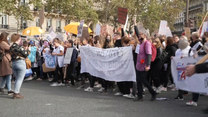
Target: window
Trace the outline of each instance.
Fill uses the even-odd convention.
[[[38,17],[36,20],[36,26],[39,27],[40,27],[40,19]]]
[[[57,20],[56,23],[56,32],[62,32],[61,29],[61,20]]]
[[[66,20],[65,22],[65,26],[69,24],[70,22],[70,20]]]
[[[21,29],[23,29],[27,28],[27,21],[22,18],[21,19]]]
[[[61,20],[57,20],[56,24],[56,28],[61,28]]]
[[[9,28],[8,25],[8,15],[4,15],[4,13],[1,18],[1,23],[0,21],[1,27],[1,28],[5,28],[8,29]]]
[[[7,15],[3,15],[2,17],[2,21],[1,24],[4,25],[8,25],[8,16]]]
[[[47,26],[46,30],[49,31],[49,28],[52,27],[52,19],[48,19],[47,21],[46,28]]]

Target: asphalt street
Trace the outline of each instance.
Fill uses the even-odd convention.
[[[133,102],[133,100],[125,98],[121,96],[114,96],[112,92],[102,94],[96,91],[92,93],[84,92],[83,89],[78,90],[77,87],[50,87],[48,82],[44,81],[32,81],[28,82],[24,82],[21,92],[25,99],[11,99],[11,96],[5,95],[0,95],[0,117],[207,117],[208,115],[202,113],[202,110],[208,107],[208,98],[202,95],[199,100],[198,107],[189,107],[184,104],[191,99],[191,94],[185,96],[185,100],[183,101],[174,100],[174,98],[177,94],[177,91],[169,91],[158,95],[158,97],[164,97],[169,100],[163,101],[155,101],[153,102],[149,101],[150,97],[149,93],[146,93],[145,97],[143,102]]]

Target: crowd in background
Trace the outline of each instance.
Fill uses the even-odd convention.
[[[95,91],[95,88],[99,88],[97,92],[107,93],[111,89],[117,89],[115,93],[116,96],[121,95],[128,98],[131,98],[135,101],[142,101],[147,88],[150,93],[152,102],[156,99],[157,94],[169,90],[176,91],[171,73],[171,59],[175,56],[179,57],[198,56],[202,56],[206,54],[202,46],[208,42],[208,37],[206,32],[203,38],[200,38],[197,32],[193,32],[190,39],[183,35],[179,37],[175,35],[172,37],[159,36],[155,35],[151,37],[146,30],[139,30],[135,24],[134,33],[130,34],[126,34],[122,29],[121,32],[116,32],[112,35],[107,34],[104,36],[91,36],[88,38],[76,38],[72,39],[70,38],[65,41],[56,38],[51,41],[44,39],[35,39],[31,40],[27,39],[23,40],[19,34],[12,34],[8,42],[9,34],[3,31],[0,36],[0,51],[2,58],[0,62],[0,76],[2,80],[0,87],[0,92],[5,93],[5,88],[7,88],[8,95],[12,95],[14,99],[23,97],[20,93],[21,86],[23,81],[32,80],[47,80],[51,83],[50,86],[75,86],[79,88],[84,88],[84,91],[91,92]],[[88,73],[80,73],[81,65],[80,51],[79,50],[80,46],[92,46],[105,49],[110,48],[132,46],[132,51],[136,74],[136,82],[113,82],[104,80],[104,79],[93,76]],[[45,61],[46,53],[56,57],[56,67],[55,72],[43,72],[43,65]],[[73,48],[73,50],[70,64],[64,64],[64,59],[67,48]],[[193,93],[193,99],[189,102],[186,103],[187,105],[196,106],[200,95],[201,94]],[[183,101],[184,95],[189,92],[178,90],[178,94],[175,99]],[[31,66],[26,65],[28,60],[31,62]],[[11,87],[12,82],[14,82],[14,91]],[[30,74],[26,73],[28,70],[32,71]],[[139,53],[137,50],[139,47]]]

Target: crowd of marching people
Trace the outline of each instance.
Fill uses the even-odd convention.
[[[171,90],[176,91],[171,73],[171,60],[174,56],[183,58],[184,57],[192,56],[194,57],[206,55],[203,45],[208,43],[208,37],[206,32],[202,40],[197,32],[193,32],[190,39],[183,35],[180,37],[176,36],[169,37],[153,35],[151,38],[146,30],[138,30],[137,26],[135,25],[133,34],[126,34],[125,31],[116,32],[112,35],[107,34],[104,36],[90,36],[89,38],[73,39],[70,38],[65,41],[63,41],[58,38],[53,39],[53,41],[49,41],[45,39],[35,39],[37,40],[22,39],[20,34],[13,34],[9,37],[9,33],[2,32],[0,36],[0,76],[2,80],[0,86],[0,92],[6,93],[5,88],[7,91],[8,95],[12,95],[14,99],[19,99],[23,98],[20,91],[23,81],[35,79],[36,80],[47,80],[51,83],[50,86],[76,86],[83,89],[88,92],[93,92],[95,88],[99,88],[98,92],[106,93],[111,89],[117,89],[116,96],[122,95],[122,96],[133,99],[135,101],[143,101],[145,89],[148,89],[151,95],[151,101],[157,100],[156,99],[157,94]],[[81,66],[80,49],[79,51],[80,46],[92,46],[105,49],[110,48],[132,46],[133,58],[136,74],[136,82],[117,82],[107,81],[101,78],[99,78],[88,73],[80,73]],[[54,71],[44,72],[43,65],[45,61],[46,53],[56,57],[56,67]],[[64,64],[64,59],[67,48],[73,48],[73,50],[70,64]],[[191,101],[186,103],[187,105],[196,106],[199,99],[200,94],[193,93]],[[184,95],[189,92],[178,90],[178,95],[176,95],[175,99],[180,100],[184,100]],[[12,82],[14,82],[14,89],[11,88]],[[89,87],[87,87],[89,81]]]

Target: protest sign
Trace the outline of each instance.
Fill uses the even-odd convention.
[[[127,17],[128,9],[124,8],[120,8],[119,6],[118,11],[118,22],[122,24],[125,24],[126,22]]]
[[[56,68],[56,57],[51,55],[52,54],[45,54],[44,56],[45,60],[45,64],[46,68]]]
[[[73,48],[67,48],[66,54],[64,60],[64,64],[70,64],[71,63],[71,59],[73,51]]]
[[[49,34],[46,36],[46,40],[48,40],[50,42],[54,41],[53,40],[57,35],[54,31],[52,26],[49,30]]]
[[[172,34],[170,28],[169,29],[167,21],[163,20],[161,20],[158,34],[161,35],[165,35],[166,37],[170,37],[168,36],[172,37]]]
[[[124,31],[125,33],[128,23],[128,18],[129,20],[128,14],[126,20],[124,27]]]
[[[81,61],[81,73],[82,73],[86,72],[92,74],[90,75],[95,76],[101,78],[102,78],[108,81],[115,81],[119,82],[124,81],[136,81],[135,67],[134,66],[132,52],[132,47],[112,48],[108,49],[104,49],[93,47],[82,46],[80,49]]]
[[[195,59],[191,57],[187,58],[178,58],[174,57],[171,63],[171,68],[172,74],[176,88],[187,91],[192,92],[207,94],[208,94],[208,73],[200,74],[194,74],[193,76],[189,77],[185,75],[185,69],[187,65],[194,64],[199,60],[201,59],[199,58],[197,58]]]
[[[106,36],[108,34],[113,35],[114,34],[113,29],[113,27],[109,25],[105,24],[101,26],[101,34],[102,36]]]
[[[57,34],[55,38],[57,38],[62,41],[64,41],[64,38],[62,34]]]
[[[208,21],[204,22],[203,23],[202,28],[200,34],[201,38],[203,36],[205,32],[208,32]]]
[[[96,35],[100,35],[101,31],[101,27],[100,24],[96,24],[95,33]]]
[[[81,19],[80,24],[78,27],[78,32],[77,37],[82,37],[83,28],[84,24],[84,20],[82,20]]]

